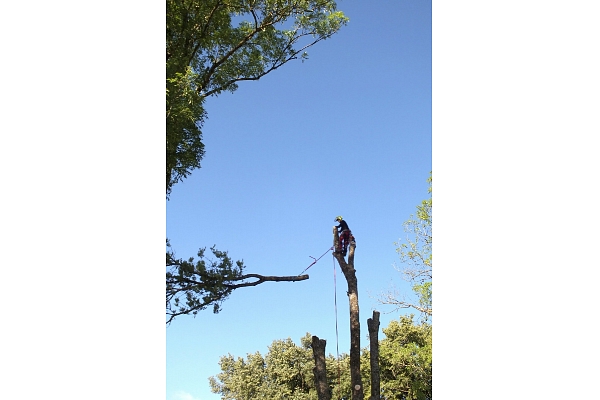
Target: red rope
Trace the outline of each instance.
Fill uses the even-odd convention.
[[[313,265],[318,261],[326,254],[330,251],[333,250],[333,247],[331,247],[317,259],[311,256],[308,257],[313,258],[314,261],[303,271],[299,274],[298,274],[299,276],[303,274],[305,272]]]

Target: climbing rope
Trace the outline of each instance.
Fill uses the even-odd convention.
[[[334,276],[334,298],[335,316],[336,338],[336,352],[337,358],[338,380],[338,395],[341,390],[341,374],[340,370],[339,349],[338,327],[337,304],[337,296],[336,273],[335,258],[332,253],[333,268]]]
[[[332,253],[333,268],[334,274],[334,298],[335,318],[336,340],[336,354],[337,358],[338,380],[338,394],[341,390],[341,372],[340,368],[339,345],[338,323],[337,302],[337,290],[336,275],[335,258]],[[314,261],[305,269],[298,275],[300,276],[316,263],[324,256],[330,251],[331,251],[335,248],[331,247],[324,253],[320,257],[316,259],[314,257],[310,256]]]
[[[326,254],[330,251],[333,250],[333,247],[331,247],[317,259],[313,258],[315,257],[310,256],[308,256],[314,260],[304,271],[297,275],[299,276],[303,274],[305,272],[313,265],[319,260]]]

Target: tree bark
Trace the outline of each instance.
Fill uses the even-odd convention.
[[[316,336],[312,336],[312,345],[313,355],[315,362],[315,366],[313,369],[316,391],[317,389],[318,400],[330,400],[331,396],[327,380],[326,369],[325,352],[326,340],[320,339]]]
[[[371,377],[371,395],[370,400],[380,400],[380,380],[379,357],[379,350],[378,333],[380,324],[379,321],[379,312],[374,310],[372,320],[371,318],[367,319],[370,343],[370,355]]]
[[[347,295],[348,294],[350,310],[350,336],[351,340],[350,349],[350,370],[352,390],[351,400],[364,400],[363,388],[360,370],[360,332],[359,309],[358,297],[357,280],[354,267],[354,255],[356,244],[354,240],[350,244],[348,250],[348,264],[340,252],[332,253],[338,262],[347,281],[348,287]],[[339,249],[339,237],[337,227],[333,226],[334,244],[334,249]]]

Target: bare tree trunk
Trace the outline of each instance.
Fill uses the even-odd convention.
[[[358,297],[357,280],[354,267],[354,254],[356,245],[353,240],[350,244],[348,252],[348,264],[340,252],[334,252],[333,255],[337,260],[347,281],[348,287],[347,295],[348,294],[350,310],[350,336],[351,340],[350,351],[350,370],[352,390],[352,395],[351,400],[364,400],[363,388],[360,370],[360,332],[359,309]],[[339,239],[337,227],[333,226],[334,244],[334,249],[339,248]]]
[[[380,326],[379,319],[380,313],[374,310],[372,320],[371,318],[367,319],[370,343],[370,355],[371,377],[371,396],[370,400],[380,400],[380,380],[379,357],[379,345],[378,338],[379,324]]]
[[[320,339],[316,336],[312,336],[312,345],[313,355],[315,362],[315,366],[313,369],[316,391],[317,389],[318,400],[330,400],[331,397],[327,380],[326,370],[325,353],[326,340]]]

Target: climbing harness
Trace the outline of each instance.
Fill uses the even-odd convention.
[[[308,256],[314,260],[304,271],[297,275],[299,276],[303,274],[305,272],[313,265],[319,260],[326,254],[330,251],[334,249],[334,247],[331,247],[317,259],[313,258],[315,257],[310,256]]]

